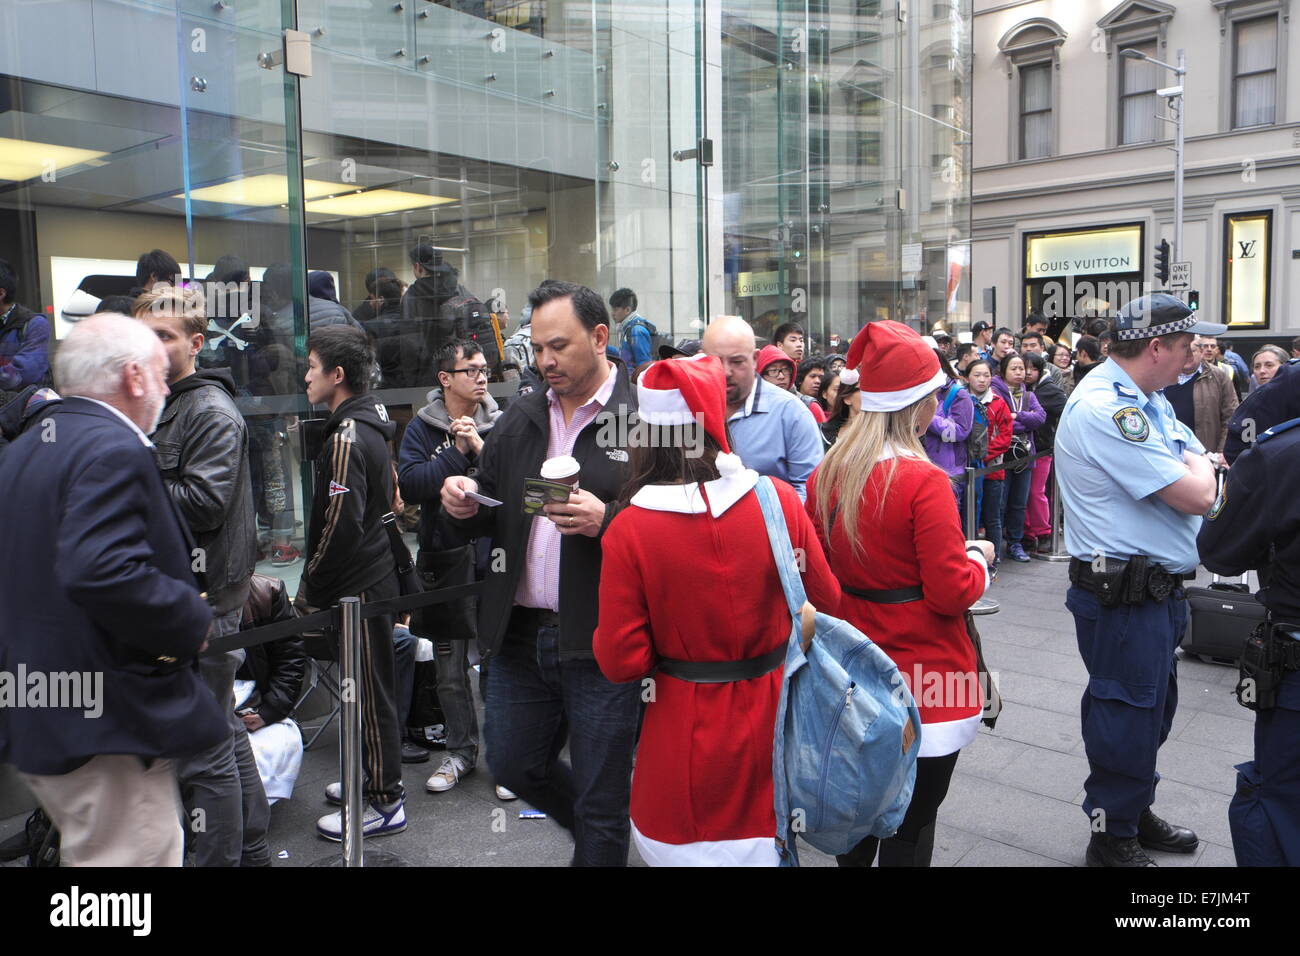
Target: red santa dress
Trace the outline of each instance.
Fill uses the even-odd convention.
[[[605,677],[616,682],[640,681],[652,673],[659,658],[721,662],[746,660],[772,652],[789,640],[791,621],[754,486],[759,476],[748,469],[703,484],[645,486],[610,524],[603,537],[598,626],[593,641],[595,657]],[[773,737],[782,676],[780,667],[758,678],[726,683],[695,683],[656,673],[647,705],[631,790],[630,813],[638,849],[651,865],[777,865],[772,773]],[[792,487],[777,479],[775,485],[796,554],[805,555],[803,579],[809,602],[825,613],[837,614],[841,593],[818,543],[815,530]]]
[[[859,628],[893,659],[916,699],[923,726],[920,757],[934,757],[953,753],[975,738],[983,706],[974,649],[965,628],[963,614],[987,588],[988,572],[981,556],[965,552],[965,540],[946,473],[926,459],[887,451],[868,477],[858,514],[858,534],[863,552],[855,555],[845,535],[842,521],[837,521],[828,540],[819,521],[815,526],[833,573],[844,587],[862,590],[891,590],[921,586],[924,599],[900,604],[877,603],[843,592],[839,615]],[[818,468],[810,475],[806,507],[813,516]],[[897,460],[882,509],[880,503],[889,459]]]

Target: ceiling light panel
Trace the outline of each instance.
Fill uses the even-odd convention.
[[[389,189],[375,189],[362,192],[355,192],[307,202],[305,208],[311,213],[351,217],[366,217],[430,207],[450,203],[456,200],[439,196],[431,196]]]
[[[0,137],[0,180],[18,182],[43,177],[48,180],[54,172],[107,156],[106,152],[32,141]]]
[[[285,205],[288,201],[288,179],[282,174],[260,174],[252,177],[243,177],[223,183],[191,190],[190,194],[191,200],[242,206],[264,207]],[[307,179],[303,181],[305,196],[308,200],[350,189],[347,185]],[[185,198],[183,194],[178,194],[173,198]]]

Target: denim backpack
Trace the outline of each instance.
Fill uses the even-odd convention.
[[[891,837],[901,823],[912,796],[922,726],[914,699],[897,667],[884,652],[850,623],[815,611],[807,601],[781,507],[771,480],[763,477],[756,486],[772,550],[793,620],[776,720],[773,757],[774,801],[783,866],[798,866],[796,836],[827,854],[845,854],[867,836]]]

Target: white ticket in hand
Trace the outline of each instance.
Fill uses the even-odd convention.
[[[501,506],[503,502],[499,500],[483,495],[473,491],[465,491],[464,493],[466,498],[479,502],[481,504],[491,507]]]

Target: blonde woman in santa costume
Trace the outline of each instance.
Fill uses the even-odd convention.
[[[930,424],[946,380],[934,353],[911,328],[895,321],[870,323],[855,336],[841,380],[859,386],[860,410],[848,423],[809,480],[807,504],[831,568],[844,590],[839,615],[859,628],[893,659],[916,698],[923,726],[913,800],[896,836],[881,842],[871,836],[838,860],[841,866],[870,866],[879,849],[880,866],[929,866],[938,807],[946,795],[959,750],[976,736],[983,705],[974,650],[965,628],[963,615],[988,586],[993,547],[986,541],[965,541],[947,474],[926,458],[920,438]]]
[[[604,533],[599,618],[592,646],[601,671],[610,681],[629,682],[651,677],[630,800],[631,831],[641,856],[651,865],[688,866],[778,865],[772,774],[773,734],[791,620],[754,487],[760,477],[731,452],[726,429],[726,378],[718,358],[702,355],[652,364],[638,380],[638,416],[649,425],[641,441],[631,444],[630,479],[622,497],[626,503]],[[805,556],[803,580],[810,601],[821,611],[836,614],[840,593],[796,492],[782,480],[773,480],[795,550]]]

